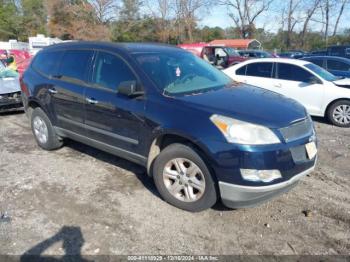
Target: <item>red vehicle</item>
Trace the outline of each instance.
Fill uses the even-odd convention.
[[[29,53],[29,52],[22,50],[9,50],[10,54],[14,56],[16,64],[17,64],[17,69],[20,75],[22,75],[29,65],[32,57]],[[7,50],[0,50],[0,54],[4,53]]]
[[[196,43],[192,44],[185,44],[177,45],[181,48],[193,53],[193,54],[206,60],[215,66],[221,68],[226,68],[233,65],[241,62],[247,60],[247,58],[243,57],[234,49],[230,47],[219,45],[213,45],[206,43]]]

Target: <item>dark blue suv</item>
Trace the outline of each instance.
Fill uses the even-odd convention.
[[[24,105],[30,119],[34,136],[39,146],[47,150],[60,148],[66,138],[76,140],[129,160],[146,167],[149,175],[153,177],[157,188],[163,199],[175,206],[190,211],[200,211],[213,206],[220,197],[224,204],[233,208],[250,207],[292,188],[300,178],[314,170],[317,156],[316,138],[311,118],[300,104],[270,91],[235,82],[206,62],[179,48],[157,44],[120,44],[89,42],[77,42],[60,44],[49,47],[38,53],[21,80]]]

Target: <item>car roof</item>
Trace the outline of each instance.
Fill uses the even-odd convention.
[[[331,56],[307,56],[309,57],[304,57],[301,59],[314,59],[312,58],[321,59],[331,59],[335,60],[342,61],[349,63],[350,63],[350,59],[344,58],[345,57]]]
[[[68,42],[55,44],[45,48],[44,50],[68,49],[75,48],[89,48],[93,49],[96,48],[100,48],[108,50],[116,50],[123,51],[129,53],[138,53],[157,52],[161,51],[166,52],[176,51],[181,52],[185,52],[184,50],[178,47],[171,45],[156,43],[115,43],[111,42],[85,41],[77,41],[75,42]]]
[[[239,66],[244,65],[257,62],[261,62],[282,63],[292,64],[296,65],[303,66],[310,63],[310,62],[302,60],[297,59],[281,58],[259,58],[257,59],[251,59],[238,64],[236,65]]]

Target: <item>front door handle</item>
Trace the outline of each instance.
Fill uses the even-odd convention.
[[[86,98],[86,101],[90,104],[98,104],[98,101],[93,98]]]
[[[275,87],[280,88],[282,88],[282,84],[280,83],[276,84],[275,83]]]
[[[48,89],[48,92],[51,94],[56,94],[59,92],[57,90],[53,89]]]

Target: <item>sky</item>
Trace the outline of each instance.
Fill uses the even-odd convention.
[[[219,5],[217,5],[211,9],[209,13],[204,13],[200,19],[199,24],[201,27],[208,26],[213,27],[218,26],[224,28],[234,25],[232,20],[228,14],[227,7]],[[266,12],[256,21],[257,27],[261,28],[261,27],[268,31],[273,32],[277,32],[281,25],[281,15],[277,12],[269,11],[271,12]],[[350,4],[345,11],[339,24],[339,31],[350,28],[350,20],[348,19],[350,15]],[[318,23],[310,22],[310,28],[315,31],[322,31],[322,24]],[[333,29],[331,25],[331,33]],[[279,0],[277,1],[283,1]]]

